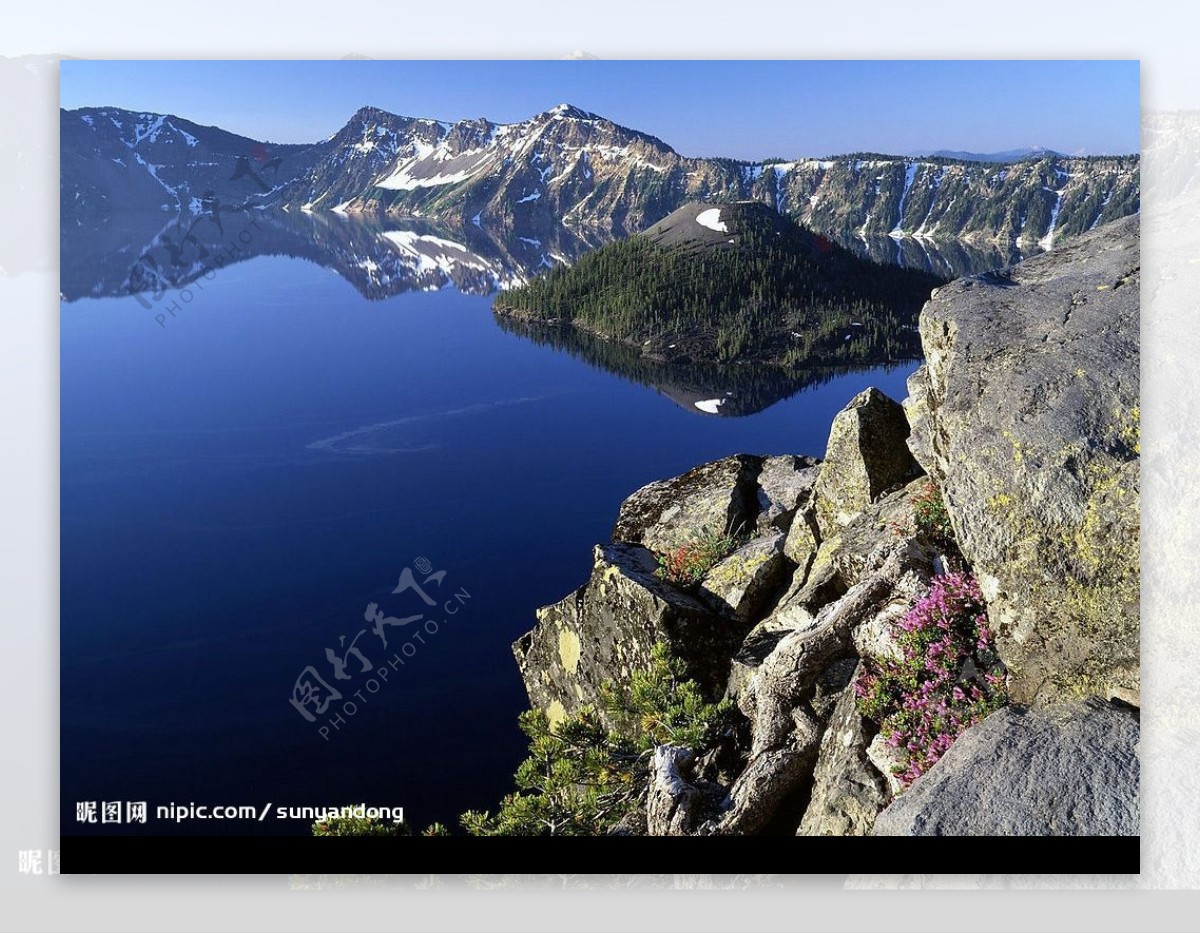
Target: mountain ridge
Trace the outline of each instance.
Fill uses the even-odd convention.
[[[876,235],[937,240],[961,239],[1046,245],[1133,212],[1140,207],[1140,162],[1137,156],[1069,157],[1054,155],[1008,164],[989,164],[944,158],[854,154],[823,159],[757,162],[683,156],[659,138],[564,103],[516,123],[495,123],[483,117],[453,122],[396,115],[375,106],[361,107],[334,135],[313,144],[273,144],[173,116],[102,107],[59,111],[62,131],[62,219],[66,225],[102,219],[124,209],[204,213],[208,196],[225,205],[419,217],[531,233],[556,225],[598,228],[619,236],[643,229],[689,201],[760,201],[838,240]]]

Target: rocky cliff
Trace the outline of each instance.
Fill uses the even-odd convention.
[[[741,725],[711,749],[656,748],[640,799],[642,832],[670,834],[1135,834],[1138,826],[1138,223],[1136,218],[1099,228],[1069,247],[996,275],[959,280],[937,293],[920,316],[927,363],[913,378],[905,408],[872,389],[859,395],[834,419],[824,459],[739,455],[637,490],[620,508],[611,544],[598,546],[591,579],[560,603],[540,611],[538,625],[513,647],[532,701],[554,724],[601,700],[601,687],[645,666],[656,643],[666,644],[708,697],[734,701]],[[694,558],[700,541],[727,546],[681,577],[677,562]]]
[[[1030,260],[999,275],[961,279],[938,291],[922,312],[919,326],[927,363],[910,380],[909,418],[914,424],[916,454],[944,492],[963,554],[974,568],[1000,632],[1016,698],[1025,703],[1043,695],[1103,694],[1138,702],[1140,393],[1139,386],[1139,218],[1135,216],[1103,227],[1054,252]]]

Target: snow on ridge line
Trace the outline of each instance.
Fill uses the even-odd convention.
[[[723,398],[719,399],[703,400],[694,403],[694,407],[709,414],[718,414],[720,406],[722,406],[726,400]]]
[[[402,170],[387,178],[377,181],[375,187],[393,190],[414,190],[419,188],[432,187],[458,183],[466,180],[472,176],[473,171],[465,171],[449,174],[440,174],[422,178],[415,178]]]
[[[721,208],[711,208],[703,211],[698,214],[695,219],[698,224],[714,231],[724,233],[728,233],[728,226],[721,218]]]

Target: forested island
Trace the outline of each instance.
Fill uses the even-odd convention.
[[[829,363],[876,362],[913,356],[917,315],[932,290],[945,282],[928,273],[866,261],[759,202],[713,205],[693,201],[642,233],[611,243],[583,256],[574,266],[557,266],[525,285],[499,294],[493,306],[498,315],[551,325],[569,324],[600,336],[640,347],[642,354],[669,361],[753,362],[797,366],[820,358]]]

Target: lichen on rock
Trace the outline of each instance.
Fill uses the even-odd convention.
[[[999,632],[1001,655],[1011,672],[1014,698],[1026,702],[1097,694],[1137,700],[1139,624],[1139,219],[1132,217],[1101,228],[1000,274],[958,280],[940,290],[921,313],[920,328],[927,362],[910,380],[909,415],[913,422],[911,449],[942,490],[963,554],[975,569]]]

